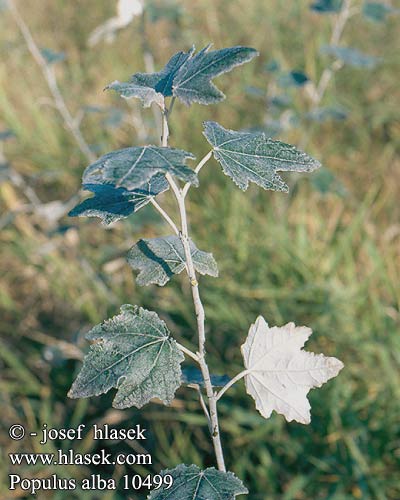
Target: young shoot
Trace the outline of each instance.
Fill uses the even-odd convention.
[[[256,49],[238,46],[214,51],[208,46],[196,53],[194,48],[173,55],[164,68],[156,73],[135,73],[127,83],[115,81],[106,88],[116,90],[124,98],[140,98],[146,108],[153,104],[159,107],[162,124],[161,144],[130,147],[110,152],[87,167],[83,176],[83,187],[95,194],[72,210],[71,215],[100,217],[105,225],[128,216],[150,202],[171,228],[171,236],[139,240],[128,252],[128,263],[137,274],[137,284],[145,286],[153,285],[164,286],[177,274],[185,273],[191,292],[197,327],[197,351],[193,352],[187,347],[175,341],[167,325],[155,312],[131,305],[123,305],[119,314],[94,327],[87,335],[87,339],[93,342],[69,394],[73,398],[96,396],[117,389],[112,406],[121,409],[133,406],[140,408],[155,398],[168,405],[184,381],[181,366],[187,358],[196,363],[201,373],[200,380],[186,382],[198,392],[200,406],[204,413],[214,450],[217,468],[200,469],[197,465],[179,465],[160,474],[173,476],[173,498],[181,500],[212,498],[231,500],[238,495],[249,493],[239,478],[226,470],[218,414],[218,402],[232,385],[244,378],[247,391],[255,400],[256,407],[263,417],[269,418],[273,410],[287,418],[305,424],[310,423],[310,406],[306,396],[310,389],[321,385],[338,374],[343,366],[339,360],[303,351],[303,347],[312,332],[308,327],[297,327],[292,323],[279,327],[269,327],[261,315],[251,327],[242,348],[244,370],[228,381],[217,391],[220,381],[210,374],[206,350],[205,313],[201,297],[199,280],[201,275],[219,276],[217,264],[211,253],[199,249],[189,234],[186,201],[190,188],[199,184],[198,174],[213,157],[221,166],[224,173],[244,192],[251,182],[266,190],[288,192],[288,187],[278,172],[310,172],[321,166],[317,160],[293,146],[268,137],[263,133],[235,131],[213,121],[205,121],[203,133],[210,149],[193,170],[188,164],[195,156],[183,149],[169,148],[169,124],[176,99],[189,106],[194,103],[209,104],[221,101],[226,96],[212,83],[212,79],[258,56]],[[156,200],[157,196],[168,191],[175,198],[179,211],[179,220],[174,220]],[[152,490],[148,499],[172,499],[168,485]]]

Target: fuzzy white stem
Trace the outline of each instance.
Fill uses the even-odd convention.
[[[173,229],[176,235],[179,235],[179,231],[176,225],[173,221],[160,205],[158,204],[154,198],[151,198],[150,201],[152,204],[161,215]]]
[[[218,393],[216,397],[217,401],[222,397],[224,393],[238,381],[246,376],[249,372],[249,370],[245,370],[241,372],[228,382]]]
[[[202,168],[212,156],[212,150],[206,154],[198,164],[194,170],[196,174],[198,174]],[[189,189],[190,189],[191,183],[187,182],[182,190],[182,194],[183,198],[185,198]]]
[[[179,209],[181,221],[181,227],[180,236],[185,253],[186,267],[189,279],[197,322],[199,346],[199,352],[197,353],[198,361],[202,374],[208,401],[209,409],[210,431],[218,467],[219,471],[226,471],[220,435],[217,406],[216,394],[214,393],[209,370],[205,357],[205,314],[199,291],[198,283],[190,248],[190,242],[188,232],[187,216],[185,202],[185,196],[170,174],[165,175],[176,198]],[[167,148],[169,131],[168,124],[168,112],[164,111],[162,114],[162,130],[161,145]]]
[[[188,349],[184,346],[178,343],[176,343],[178,348],[185,354],[190,357],[197,362],[198,362],[198,356],[190,350]]]

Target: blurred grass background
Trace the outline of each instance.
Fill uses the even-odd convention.
[[[299,145],[307,126],[307,152],[320,159],[336,181],[323,188],[316,174],[293,180],[291,194],[267,192],[253,186],[245,193],[240,192],[213,161],[200,173],[201,188],[191,190],[189,208],[192,235],[199,248],[213,252],[220,268],[220,279],[201,278],[201,290],[206,309],[209,359],[213,372],[233,376],[243,368],[239,348],[257,314],[263,314],[271,325],[294,321],[314,328],[308,349],[339,357],[347,365],[338,378],[311,394],[312,425],[288,424],[276,413],[267,422],[256,411],[241,382],[228,392],[220,404],[222,434],[228,468],[241,477],[251,492],[250,500],[360,499],[400,499],[400,368],[399,311],[400,292],[399,145],[399,63],[394,50],[400,24],[394,15],[384,23],[372,23],[355,14],[344,31],[344,43],[384,59],[373,71],[344,67],[333,79],[322,104],[340,103],[348,109],[348,119],[293,127],[277,135],[281,139]],[[0,12],[0,130],[11,129],[16,136],[4,143],[4,154],[10,168],[19,175],[19,185],[5,176],[0,183],[1,222],[0,297],[0,401],[1,405],[0,498],[31,498],[21,492],[7,490],[8,453],[18,451],[47,451],[70,446],[67,442],[39,446],[34,440],[9,441],[6,430],[18,421],[34,432],[44,422],[56,427],[107,422],[118,427],[140,422],[149,429],[150,439],[143,444],[155,460],[151,472],[183,462],[207,466],[214,464],[206,423],[193,390],[181,387],[171,408],[151,403],[141,410],[113,411],[110,395],[77,401],[65,397],[80,363],[80,349],[88,349],[83,335],[93,325],[118,312],[119,305],[129,302],[155,310],[166,320],[176,338],[195,349],[195,323],[190,294],[184,279],[177,277],[166,287],[137,287],[125,259],[126,250],[139,239],[170,232],[150,207],[106,229],[95,219],[50,219],[51,212],[27,212],[27,186],[33,188],[42,202],[65,201],[77,192],[86,162],[52,104],[43,76],[29,53],[9,11]],[[329,42],[333,16],[311,13],[308,2],[200,0],[173,5],[147,20],[146,35],[158,69],[176,51],[213,42],[216,48],[241,44],[258,48],[260,58],[217,80],[228,99],[217,106],[176,106],[172,117],[171,144],[193,152],[199,159],[209,150],[200,130],[203,119],[213,119],[232,129],[258,126],[269,111],[263,101],[245,92],[248,85],[266,89],[273,76],[264,70],[265,64],[276,58],[285,70],[300,69],[317,82],[328,60],[319,54],[319,47]],[[39,47],[65,52],[66,60],[54,66],[59,85],[72,114],[86,108],[80,129],[96,155],[121,147],[158,141],[153,114],[136,103],[128,103],[101,89],[113,79],[126,80],[133,72],[144,70],[140,19],[119,32],[112,44],[87,45],[88,33],[115,13],[114,2],[94,0],[16,2]],[[88,477],[96,468],[19,467],[22,476],[47,477],[54,473],[70,477]],[[305,91],[289,89],[295,113],[304,114],[310,107]],[[75,498],[127,498],[126,493],[79,493]],[[104,477],[149,470],[141,467],[101,471]],[[99,444],[113,452],[132,451],[127,442]],[[89,439],[72,444],[76,452],[94,451],[94,442]],[[72,492],[39,493],[38,498],[75,499]],[[161,196],[161,204],[175,212],[169,193]]]

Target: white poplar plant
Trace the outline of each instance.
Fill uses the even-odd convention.
[[[99,216],[105,225],[130,215],[150,202],[173,230],[170,236],[139,240],[128,253],[128,263],[137,272],[138,285],[164,285],[176,274],[186,272],[191,290],[197,323],[198,351],[193,352],[173,339],[167,325],[156,313],[137,306],[123,305],[119,314],[94,327],[87,335],[87,339],[93,342],[69,394],[73,398],[96,396],[117,388],[113,404],[115,408],[141,407],[156,397],[167,405],[173,400],[175,392],[183,382],[181,366],[186,356],[199,365],[203,381],[198,385],[200,404],[207,420],[214,449],[217,467],[202,470],[196,465],[181,465],[160,474],[172,476],[173,481],[150,492],[149,500],[192,500],[209,499],[234,500],[237,495],[249,493],[239,478],[226,470],[218,418],[218,401],[233,384],[244,377],[248,394],[254,398],[257,410],[267,419],[274,410],[287,418],[305,424],[310,423],[310,405],[307,399],[308,392],[336,376],[343,366],[338,359],[301,350],[313,331],[304,326],[297,327],[292,323],[270,327],[261,315],[251,326],[242,349],[245,369],[217,391],[218,384],[210,374],[206,354],[205,314],[200,295],[198,275],[218,276],[218,268],[212,254],[198,249],[189,234],[186,207],[186,198],[192,186],[198,186],[200,171],[212,157],[222,166],[223,171],[244,192],[251,181],[264,189],[287,192],[288,188],[277,172],[284,171],[309,172],[321,166],[318,161],[293,146],[269,138],[263,133],[249,133],[230,130],[215,122],[204,122],[204,136],[212,148],[193,170],[186,165],[187,160],[195,160],[189,151],[168,147],[169,122],[176,98],[188,106],[193,103],[210,104],[223,100],[225,96],[210,80],[259,55],[255,49],[240,46],[211,51],[209,46],[195,54],[195,49],[175,54],[161,71],[154,73],[135,73],[127,83],[113,82],[106,88],[115,90],[124,98],[140,98],[146,108],[155,103],[159,108],[162,118],[162,132],[160,145],[129,147],[108,153],[87,167],[83,176],[83,187],[95,194],[71,211],[70,216]],[[179,222],[175,222],[155,199],[168,189],[176,199],[180,216]]]

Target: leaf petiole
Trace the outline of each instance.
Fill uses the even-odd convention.
[[[238,381],[246,376],[249,372],[249,370],[244,370],[241,372],[232,379],[217,393],[216,397],[216,401],[217,401],[222,397],[224,393]]]
[[[211,150],[206,154],[198,164],[195,169],[194,171],[197,175],[198,174],[202,168],[208,161],[211,158],[213,150]],[[191,184],[188,181],[183,188],[182,191],[182,197],[185,198],[189,189]]]

